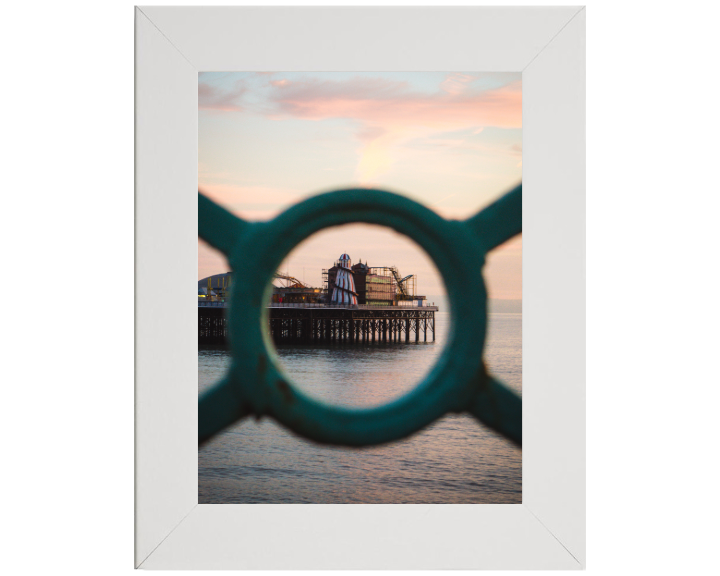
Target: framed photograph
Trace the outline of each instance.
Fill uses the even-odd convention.
[[[152,569],[583,569],[585,561],[585,16],[583,7],[511,8],[140,7],[136,13],[136,567]],[[384,223],[393,202],[427,206],[447,219],[466,219],[521,181],[522,239],[508,255],[503,274],[486,274],[487,291],[507,307],[519,299],[522,277],[522,313],[491,317],[490,333],[514,343],[513,362],[488,366],[522,395],[522,448],[498,442],[492,453],[463,452],[463,440],[489,443],[494,436],[469,416],[456,415],[452,431],[436,426],[402,442],[369,449],[319,448],[266,419],[251,419],[198,449],[198,374],[202,392],[229,366],[230,353],[198,354],[198,335],[217,339],[219,333],[201,330],[224,306],[234,278],[220,255],[198,239],[198,188],[206,200],[251,221],[271,218],[289,206],[305,206],[318,191],[355,187],[342,193],[389,204],[373,222]],[[288,258],[271,263],[278,283],[264,291],[276,361],[289,371],[323,372],[327,379],[310,378],[305,393],[327,399],[331,393],[350,405],[380,404],[408,390],[344,387],[341,394],[326,382],[355,378],[351,362],[361,348],[367,372],[395,370],[386,382],[406,373],[409,386],[431,369],[458,310],[449,319],[444,298],[449,276],[429,241],[417,255],[395,235],[362,227],[349,217],[344,228],[308,239]],[[424,467],[410,490],[386,471],[400,462]],[[305,479],[302,483],[266,474],[270,457]],[[328,440],[290,414],[286,419],[294,433],[323,443]],[[232,460],[251,447],[259,466],[246,465],[240,479]],[[315,354],[313,345],[348,344],[341,357]],[[395,188],[408,200],[374,194],[375,189]],[[442,458],[408,458],[408,452],[442,452]],[[358,161],[348,164],[341,151],[351,146]],[[351,446],[365,442],[348,435],[336,443]],[[418,174],[417,166],[430,155],[435,163]],[[353,467],[363,473],[339,475],[339,466]],[[326,459],[322,474],[306,465]],[[479,182],[477,198],[467,193],[469,183]],[[382,357],[366,360],[369,349],[382,351]],[[470,438],[470,424],[487,436]],[[478,119],[476,110],[492,110]]]

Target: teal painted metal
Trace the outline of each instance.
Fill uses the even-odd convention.
[[[199,193],[199,236],[226,255],[232,269],[246,271],[241,281],[234,282],[227,312],[229,338],[233,359],[227,376],[199,398],[199,440],[200,444],[227,426],[247,416],[269,416],[301,436],[320,443],[349,446],[368,446],[399,440],[419,430],[449,412],[468,412],[519,445],[522,441],[522,402],[519,396],[487,373],[482,359],[487,325],[487,297],[482,271],[487,252],[522,231],[522,184],[466,221],[446,220],[422,205],[400,195],[373,189],[340,190],[311,197],[267,222],[244,222]],[[287,254],[304,239],[326,227],[359,222],[388,226],[416,241],[432,258],[443,277],[448,293],[452,318],[448,346],[429,375],[410,393],[384,406],[365,410],[327,405],[296,390],[278,363],[268,332],[268,313],[265,303],[270,299],[272,277]],[[477,288],[472,306],[467,306],[469,285]]]

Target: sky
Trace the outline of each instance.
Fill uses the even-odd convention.
[[[198,93],[199,111],[199,190],[234,213],[248,220],[268,220],[304,198],[329,190],[354,187],[374,187],[400,193],[429,207],[445,218],[466,219],[522,181],[522,94],[520,73],[434,72],[306,72],[199,73]],[[362,224],[354,224],[319,232],[294,249],[280,269],[312,285],[321,286],[321,268],[329,268],[343,252],[372,266],[398,266],[400,273],[417,275],[418,293],[433,297],[446,293],[441,278],[428,256],[413,242],[390,229]],[[490,253],[484,272],[490,298],[521,299],[521,240],[519,236]],[[199,240],[198,257],[198,279],[229,270],[224,257]]]

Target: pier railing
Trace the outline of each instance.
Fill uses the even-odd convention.
[[[359,305],[341,304],[305,303],[281,303],[271,302],[266,306],[270,308],[322,308],[368,310],[413,310],[415,309],[433,311],[438,311],[438,307],[433,304],[420,306],[401,305],[393,306],[358,304]]]
[[[395,306],[361,305],[337,304],[307,303],[278,303],[272,302],[267,304],[267,308],[297,308],[304,309],[308,308],[317,309],[336,309],[359,310],[415,310],[438,311],[438,307],[433,304],[420,306],[411,306],[407,305]],[[210,301],[206,300],[198,299],[198,307],[218,307],[223,308],[227,306],[227,302],[223,300]]]
[[[210,307],[225,308],[227,303],[223,300],[204,300],[198,299],[198,307]]]
[[[483,359],[487,322],[487,294],[482,272],[487,253],[522,231],[522,184],[465,221],[446,220],[429,209],[405,197],[378,190],[363,189],[341,190],[311,197],[266,222],[246,222],[199,194],[199,236],[226,255],[232,270],[244,270],[243,280],[233,283],[231,299],[250,305],[229,307],[227,320],[232,356],[231,367],[225,377],[199,398],[199,442],[203,442],[229,425],[248,416],[271,417],[294,432],[316,442],[348,446],[367,446],[398,440],[416,432],[446,414],[467,412],[521,446],[522,442],[522,403],[520,397],[487,372]],[[453,320],[445,350],[428,376],[410,393],[388,404],[374,408],[348,408],[327,405],[298,391],[276,364],[268,329],[269,309],[261,303],[270,301],[270,285],[278,267],[295,245],[324,228],[356,222],[387,226],[407,236],[423,247],[441,272],[447,288]],[[475,292],[475,307],[462,307],[471,287]]]

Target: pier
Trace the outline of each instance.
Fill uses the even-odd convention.
[[[435,340],[435,318],[436,306],[394,306],[271,303],[269,307],[269,328],[271,336],[276,344],[360,344],[425,342]],[[208,301],[198,303],[198,344],[226,346],[227,329],[224,313],[225,303]]]
[[[279,286],[273,284],[272,297],[268,303],[270,335],[276,344],[336,344],[408,343],[421,341],[435,340],[435,318],[436,306],[427,306],[427,297],[416,293],[417,279],[416,274],[402,275],[396,266],[371,266],[361,260],[353,266],[350,255],[343,253],[330,269],[322,269],[323,287],[313,287],[286,273],[275,272],[275,280],[286,284]],[[198,345],[224,346],[227,333],[224,310],[233,279],[233,272],[210,276],[198,281]]]

